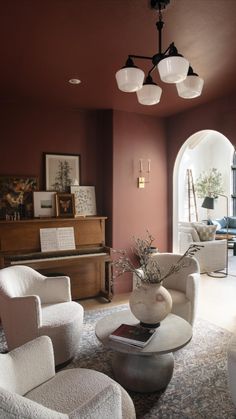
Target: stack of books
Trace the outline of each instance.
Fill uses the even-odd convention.
[[[141,348],[145,347],[150,341],[154,335],[156,331],[156,329],[150,329],[139,325],[135,325],[121,324],[117,329],[112,332],[109,336],[110,339],[124,343]]]

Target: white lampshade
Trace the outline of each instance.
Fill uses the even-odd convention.
[[[176,84],[177,91],[179,96],[186,99],[190,99],[195,98],[201,95],[204,82],[204,80],[196,75],[189,75],[185,80],[181,82]]]
[[[142,88],[143,83],[145,75],[143,71],[140,69],[136,67],[123,67],[123,68],[118,71],[117,70],[116,76],[117,84],[119,89],[124,92],[135,92]]]
[[[158,86],[155,84],[144,84],[142,88],[138,91],[136,92],[138,100],[139,103],[143,105],[154,105],[158,103],[159,103],[161,97],[162,91],[162,89]]]
[[[168,56],[160,61],[157,66],[161,80],[166,83],[178,83],[184,80],[187,76],[188,71],[189,67],[189,62],[184,57],[178,56]]]

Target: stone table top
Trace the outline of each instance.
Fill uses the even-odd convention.
[[[120,342],[109,339],[110,334],[123,323],[131,325],[139,324],[139,322],[129,310],[122,310],[109,315],[98,321],[96,325],[95,332],[98,339],[106,346],[118,352],[138,354],[145,356],[157,354],[163,354],[175,351],[186,345],[192,339],[192,328],[190,324],[179,316],[170,313],[160,324],[150,342],[143,348],[139,348]]]

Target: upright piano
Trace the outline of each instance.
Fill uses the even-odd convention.
[[[92,217],[89,216],[81,218],[47,218],[11,221],[0,220],[0,268],[15,265],[25,265],[30,266],[44,275],[55,276],[62,274],[70,277],[71,285],[72,299],[75,300],[92,297],[103,296],[110,302],[112,297],[111,262],[110,249],[105,246],[105,221],[107,217]],[[75,250],[41,252],[40,235],[40,229],[51,228],[60,228],[63,227],[73,227],[75,240]]]

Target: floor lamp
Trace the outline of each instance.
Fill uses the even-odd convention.
[[[226,198],[226,215],[227,219],[226,230],[226,272],[221,272],[219,271],[217,275],[210,274],[208,273],[209,276],[216,277],[224,277],[228,276],[228,196],[227,196],[223,194],[217,193],[217,196],[221,196],[225,198]],[[205,196],[203,203],[202,202],[202,207],[208,209],[214,209],[214,201],[215,199],[216,198],[207,196],[206,198]],[[208,192],[211,194],[213,194],[213,192]]]

